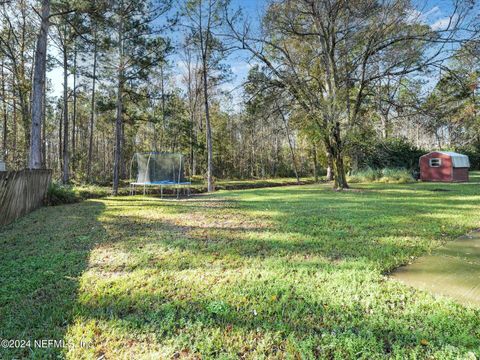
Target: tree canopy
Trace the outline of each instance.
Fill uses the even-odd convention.
[[[106,1],[18,0],[0,4],[0,107],[1,155],[10,169],[47,167],[53,169],[55,177],[65,182],[111,183],[115,194],[122,180],[127,180],[129,162],[136,151],[182,152],[187,158],[187,175],[205,178],[210,191],[214,190],[215,178],[239,178],[289,176],[299,177],[324,175],[333,180],[335,189],[348,188],[347,175],[364,167],[384,166],[375,159],[390,153],[396,167],[415,168],[411,158],[426,150],[443,149],[463,151],[473,155],[480,153],[479,87],[480,69],[478,4],[473,1],[453,1],[443,6],[441,19],[430,18],[429,5],[403,0],[332,1],[280,0],[265,2],[262,14],[255,18],[247,6],[239,8],[228,0],[188,0],[177,2],[165,0]],[[405,152],[406,158],[391,151]]]

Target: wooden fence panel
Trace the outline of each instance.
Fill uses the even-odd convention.
[[[46,195],[51,178],[51,170],[22,170],[20,171],[0,172],[0,226],[5,225],[30,212],[41,206]]]

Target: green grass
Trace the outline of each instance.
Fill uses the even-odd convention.
[[[248,179],[240,180],[228,179],[218,180],[215,184],[216,190],[236,190],[271,187],[284,186],[297,184],[296,178],[272,178],[270,179]],[[108,196],[112,194],[112,186],[90,185],[76,185],[68,187],[73,193],[76,201],[87,199],[95,199]],[[192,180],[191,191],[194,193],[203,193],[207,192],[207,187],[202,178],[197,176]],[[119,195],[129,195],[130,189],[127,181],[124,181],[119,188]],[[302,185],[315,183],[314,177],[304,177],[299,181]],[[147,187],[148,194],[160,194],[160,188],[158,187]],[[166,187],[163,192],[167,194],[175,191],[174,187]],[[137,186],[136,190],[139,194],[143,191],[141,186]],[[54,190],[62,190],[62,185],[57,185]],[[56,205],[56,201],[52,201],[52,204]],[[64,203],[70,203],[75,201],[68,201]]]
[[[0,349],[0,359],[15,357],[89,359],[104,356],[108,359],[207,358],[322,358],[473,359],[480,356],[480,309],[462,306],[451,300],[409,288],[389,278],[388,273],[397,267],[470,230],[480,227],[480,189],[478,176],[469,184],[357,184],[352,191],[334,192],[328,184],[221,192],[178,201],[139,196],[97,199],[71,205],[43,208],[6,227],[0,235],[0,339],[63,339],[72,346],[66,349]],[[89,346],[79,348],[81,340]]]
[[[297,182],[296,178],[273,178],[269,179],[257,179],[235,180],[232,179],[228,180],[218,180],[215,185],[217,189],[222,190],[232,190],[254,188],[270,187],[275,186],[295,185]],[[314,177],[303,177],[299,179],[301,184],[310,184],[314,183]],[[202,188],[206,186],[205,184],[201,184]]]

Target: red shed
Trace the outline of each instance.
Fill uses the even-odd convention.
[[[446,152],[434,151],[420,157],[419,163],[420,167],[420,177],[422,181],[456,182],[465,182],[469,180],[469,175],[468,173],[470,165],[468,156],[453,152]]]

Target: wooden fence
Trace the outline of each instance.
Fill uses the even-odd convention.
[[[23,170],[19,171],[0,172],[0,226],[5,225],[30,212],[42,206],[51,178],[51,170]]]

